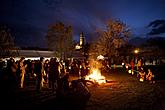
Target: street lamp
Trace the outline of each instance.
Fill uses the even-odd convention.
[[[135,49],[134,52],[136,54],[140,53],[139,52],[139,49]]]

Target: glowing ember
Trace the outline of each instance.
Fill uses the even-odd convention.
[[[145,80],[142,78],[140,78],[139,81],[142,82]]]
[[[105,77],[101,75],[101,72],[97,69],[92,69],[92,73],[84,78],[87,80],[90,80],[91,81],[99,83],[97,84],[106,83]]]

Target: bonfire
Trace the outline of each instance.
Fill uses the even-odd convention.
[[[91,70],[91,74],[88,75],[84,78],[87,80],[89,80],[95,83],[102,84],[102,83],[106,83],[105,77],[101,75],[101,72],[99,71],[100,70],[95,68]]]

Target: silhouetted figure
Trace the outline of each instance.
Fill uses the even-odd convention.
[[[6,90],[8,87],[9,91],[13,90],[13,87],[16,87],[17,83],[16,70],[17,72],[17,64],[15,62],[14,58],[10,58],[7,62],[7,64],[6,71],[2,71],[5,72],[5,77],[6,75],[5,79],[6,77],[6,81],[4,85],[6,86]]]
[[[51,58],[50,63],[50,67],[49,71],[50,69],[49,74],[49,88],[52,88],[53,93],[55,90],[55,85],[57,90],[58,86],[57,88],[57,82],[59,78],[60,69],[60,65],[56,58]]]
[[[134,59],[132,59],[130,63],[131,65],[131,72],[133,76],[134,73],[134,65],[135,67]]]
[[[44,59],[42,56],[40,59],[36,64],[35,68],[35,72],[37,76],[35,77],[37,77],[36,82],[37,80],[36,85],[36,91],[39,92],[41,91],[42,84],[42,80],[44,72]]]
[[[46,60],[44,64],[45,75],[44,76],[45,82],[48,83],[48,78],[49,72],[49,68],[50,64],[49,66],[49,60]]]
[[[142,64],[142,60],[140,58],[137,63],[137,77],[139,77],[139,74],[141,70]]]
[[[18,83],[17,72],[18,66],[14,59],[12,59],[11,72],[11,78],[12,82],[11,83],[13,84],[14,88],[17,87]]]
[[[67,73],[67,72],[64,65],[63,64],[60,72],[60,78],[58,80],[58,92],[62,92],[60,93],[65,94],[67,91],[68,93],[69,87],[69,73]]]

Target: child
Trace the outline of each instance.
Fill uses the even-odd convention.
[[[149,68],[148,70],[148,74],[146,76],[146,80],[150,81],[150,83],[155,83],[154,78],[154,76],[151,70]]]
[[[146,74],[143,68],[142,67],[140,73],[139,71],[140,79],[139,79],[142,83],[145,79],[145,74]]]

